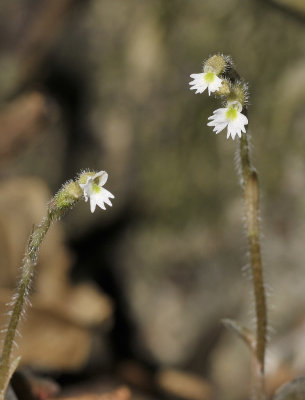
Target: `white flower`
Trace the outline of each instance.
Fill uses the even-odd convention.
[[[105,203],[112,207],[112,204],[109,198],[114,198],[114,195],[107,190],[102,187],[106,182],[108,178],[108,174],[104,171],[101,171],[91,176],[88,176],[87,180],[85,184],[80,184],[81,189],[82,188],[86,203],[90,197],[90,208],[92,213],[95,211],[96,205],[105,210],[106,210]]]
[[[218,109],[213,112],[213,115],[208,118],[211,122],[206,125],[214,127],[213,131],[217,134],[227,127],[227,139],[231,136],[234,141],[236,135],[240,138],[242,132],[246,133],[245,125],[249,124],[246,116],[241,113],[242,108],[241,103],[237,101],[232,102],[228,102],[227,107]]]
[[[215,92],[216,91],[221,87],[222,83],[222,79],[219,78],[213,70],[213,69],[209,67],[205,67],[203,73],[193,74],[189,75],[194,80],[188,83],[191,85],[190,90],[194,89],[196,94],[199,93],[203,93],[206,89],[207,87],[209,96],[211,92]]]

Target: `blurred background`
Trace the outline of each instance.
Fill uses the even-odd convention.
[[[234,162],[237,142],[226,140],[224,132],[216,136],[206,124],[207,119],[220,104],[206,95],[195,95],[189,89],[190,74],[201,72],[203,59],[217,52],[231,55],[240,73],[250,85],[249,126],[253,144],[253,160],[260,174],[264,264],[269,296],[270,341],[267,364],[267,390],[270,395],[284,382],[305,373],[305,247],[305,3],[301,0],[248,1],[238,0],[39,0],[2,0],[0,4],[0,258],[0,289],[1,326],[5,323],[5,307],[16,284],[18,269],[32,224],[41,221],[48,200],[66,180],[73,178],[83,169],[105,170],[110,174],[106,188],[115,195],[112,208],[92,214],[84,201],[61,221],[52,227],[42,248],[35,278],[32,305],[21,327],[22,336],[18,339],[23,367],[53,377],[64,387],[83,384],[93,391],[90,381],[99,382],[99,390],[124,383],[143,397],[181,398],[186,400],[245,399],[249,394],[251,368],[248,350],[240,340],[222,326],[221,319],[232,318],[253,327],[252,289],[247,268],[247,242],[243,232],[241,191]]]

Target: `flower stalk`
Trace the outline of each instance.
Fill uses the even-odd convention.
[[[266,297],[263,276],[263,271],[261,254],[259,214],[259,187],[258,176],[251,162],[250,155],[248,134],[242,136],[239,142],[239,156],[242,179],[242,185],[244,192],[244,197],[245,219],[250,258],[254,289],[256,321],[256,357],[259,365],[259,369],[262,374],[264,373],[265,365],[266,338],[267,328],[267,314]]]
[[[247,102],[248,96],[246,83],[240,77],[228,56],[217,55],[209,58],[204,65],[204,74],[207,65],[212,68],[216,77],[221,80],[221,86],[219,80],[214,80],[212,86],[206,79],[206,74],[191,75],[194,79],[191,89],[197,89],[197,93],[201,93],[206,87],[217,96],[224,100],[225,107],[215,110],[213,114],[209,119],[208,126],[212,126],[215,133],[217,134],[227,128],[227,138],[232,137],[233,141],[237,135],[239,139],[239,159],[242,185],[244,193],[244,209],[247,235],[254,292],[256,323],[255,341],[250,340],[244,329],[235,329],[248,345],[254,357],[254,400],[265,400],[264,381],[266,342],[267,322],[267,310],[261,254],[259,217],[259,187],[257,174],[251,162],[249,146],[249,137],[245,127],[248,123],[247,115]],[[221,56],[225,65],[219,69],[216,64]],[[217,82],[217,90],[214,82]]]
[[[23,262],[21,273],[20,282],[17,291],[17,295],[12,305],[12,311],[4,342],[0,370],[0,399],[3,400],[4,398],[10,376],[12,374],[10,360],[19,321],[24,311],[24,307],[29,293],[39,250],[42,242],[51,224],[51,220],[48,216],[42,220],[41,224],[34,228],[29,240]]]
[[[47,214],[39,225],[34,226],[29,238],[22,264],[19,283],[16,294],[13,298],[11,305],[10,319],[7,327],[3,347],[0,366],[0,400],[4,400],[6,391],[11,377],[18,365],[20,358],[19,356],[11,362],[11,358],[16,334],[19,322],[24,312],[31,288],[31,285],[37,262],[40,247],[47,233],[52,222],[58,220],[70,209],[74,207],[81,198],[85,198],[86,202],[90,197],[91,212],[94,212],[96,204],[101,208],[105,209],[104,202],[112,206],[109,197],[115,197],[103,187],[108,178],[108,174],[104,171],[97,172],[83,172],[75,181],[70,181],[63,185],[61,189],[51,200],[48,205]]]
[[[244,197],[245,217],[247,235],[250,257],[250,261],[254,291],[256,322],[256,332],[255,349],[256,361],[254,367],[255,383],[254,391],[255,399],[260,400],[265,398],[264,393],[264,381],[265,359],[266,344],[267,322],[267,312],[266,297],[263,276],[263,271],[261,253],[259,218],[259,186],[257,174],[250,162],[248,139],[246,134],[240,140],[240,157],[243,180]]]

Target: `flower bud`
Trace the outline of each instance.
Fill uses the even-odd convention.
[[[93,171],[84,171],[84,172],[80,174],[78,180],[77,179],[78,184],[86,184],[88,180],[88,178],[92,177],[97,173]]]
[[[204,72],[212,71],[213,72],[217,75],[218,75],[224,72],[226,68],[226,60],[224,56],[220,55],[214,55],[207,60],[204,65]]]
[[[230,93],[231,89],[229,81],[226,79],[222,79],[222,85],[215,93],[216,95],[223,96],[228,96]]]
[[[231,92],[228,97],[228,101],[237,101],[244,107],[247,102],[248,96],[247,88],[246,84],[238,82],[238,83],[233,85],[231,89]]]
[[[69,181],[62,188],[54,197],[50,202],[48,210],[49,216],[53,219],[57,219],[61,217],[67,209],[73,206],[76,202],[82,198],[83,194],[82,190],[78,183],[73,181]]]

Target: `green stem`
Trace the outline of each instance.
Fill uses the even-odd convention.
[[[21,269],[21,275],[16,296],[13,296],[11,316],[6,331],[6,335],[4,341],[0,366],[0,400],[4,400],[6,391],[10,378],[17,367],[20,357],[17,358],[11,362],[11,356],[18,325],[25,308],[27,298],[29,294],[39,251],[42,242],[50,226],[52,221],[58,220],[83,197],[83,191],[78,181],[80,180],[87,180],[88,175],[94,175],[94,172],[84,172],[79,176],[77,181],[69,181],[65,183],[58,193],[52,198],[48,206],[47,215],[38,226],[34,226],[27,245]]]
[[[9,322],[4,342],[1,362],[0,367],[0,400],[4,399],[6,389],[10,373],[11,357],[15,337],[18,325],[24,309],[27,297],[31,287],[31,283],[35,267],[40,246],[51,224],[51,217],[46,217],[42,220],[41,224],[35,227],[30,236],[24,259],[22,264],[20,281],[16,298],[14,300],[12,308],[12,313]]]
[[[255,385],[255,390],[258,394],[257,398],[261,399],[264,398],[264,387],[263,380],[265,365],[266,335],[267,329],[267,315],[266,298],[263,277],[263,272],[261,254],[260,238],[259,215],[259,187],[257,174],[251,164],[249,150],[249,144],[247,134],[243,134],[240,140],[240,159],[243,182],[246,226],[248,241],[254,290],[256,321],[256,340],[255,351],[257,364],[255,368],[257,377]]]

